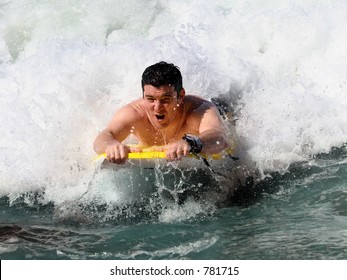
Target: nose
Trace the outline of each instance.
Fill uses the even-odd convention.
[[[161,107],[162,109],[163,104],[160,100],[156,100],[154,106],[154,110],[156,111],[160,111]]]

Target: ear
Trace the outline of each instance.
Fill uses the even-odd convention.
[[[183,87],[178,96],[178,100],[179,102],[183,102],[185,94],[185,90]]]

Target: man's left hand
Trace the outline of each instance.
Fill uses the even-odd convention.
[[[189,152],[191,148],[189,144],[184,140],[179,140],[179,141],[171,143],[165,146],[166,158],[168,161],[172,161],[179,160],[183,157],[185,157],[189,155]]]

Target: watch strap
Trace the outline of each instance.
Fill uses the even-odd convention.
[[[191,147],[189,152],[192,153],[200,153],[202,150],[202,142],[200,138],[196,136],[188,134],[185,134],[182,138],[182,140],[185,140],[190,146]]]

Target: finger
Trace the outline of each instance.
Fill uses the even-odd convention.
[[[173,159],[173,154],[172,150],[166,150],[166,159],[170,161]]]
[[[168,145],[164,146],[159,146],[155,147],[155,151],[162,152],[166,152],[170,149]]]
[[[184,155],[184,152],[182,148],[180,147],[178,147],[176,153],[176,158],[179,159],[183,156],[181,155]]]
[[[178,150],[173,150],[170,154],[170,158],[173,162],[175,160],[179,160],[181,159],[181,155],[180,152],[176,151]]]
[[[121,147],[119,150],[119,159],[120,161],[124,161],[127,157],[128,152],[125,147]]]
[[[134,147],[130,147],[129,150],[131,152],[142,152],[142,149]]]
[[[119,164],[123,164],[127,161],[129,152],[130,152],[130,147],[126,146],[127,145],[123,145],[118,147],[116,155],[117,155],[116,159],[116,163]]]
[[[183,152],[186,157],[189,153],[190,148],[191,149],[190,145],[185,141],[182,142],[183,144],[182,148],[183,146]]]
[[[182,153],[184,157],[185,155],[185,157],[189,155],[189,147],[186,146],[184,147]]]
[[[177,148],[177,154],[179,157],[186,156],[189,154],[189,146],[184,140],[183,144],[181,143],[180,142]]]
[[[113,150],[108,149],[106,152],[106,157],[108,161],[113,162],[114,158],[114,154]]]

